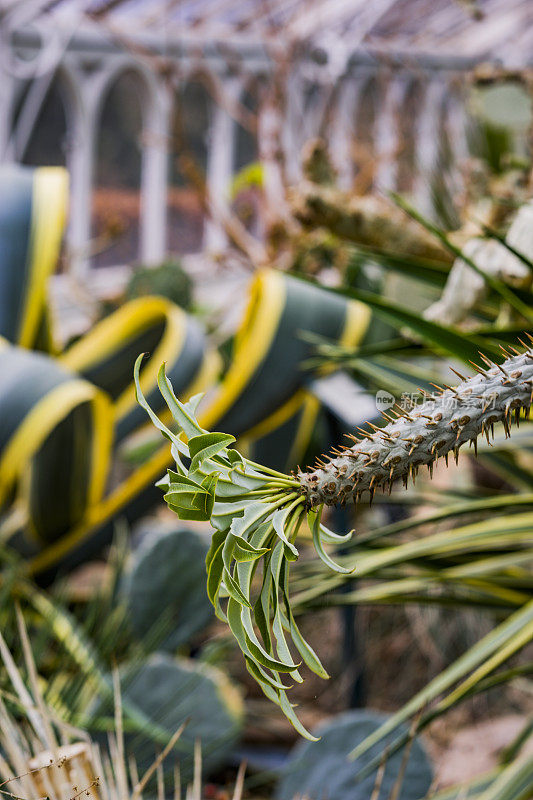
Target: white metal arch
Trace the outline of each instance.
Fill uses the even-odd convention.
[[[96,72],[81,75],[81,91],[84,98],[84,128],[73,157],[73,190],[71,240],[73,267],[77,273],[85,274],[88,267],[88,245],[90,234],[90,209],[97,138],[103,106],[111,89],[124,74],[133,74],[138,79],[141,93],[140,107],[142,123],[141,207],[140,230],[140,259],[147,264],[156,264],[162,261],[166,252],[166,202],[167,194],[169,121],[172,98],[168,87],[155,73],[141,65],[135,58],[118,56]]]
[[[207,252],[216,253],[223,251],[227,245],[228,239],[224,222],[228,218],[230,202],[229,192],[233,171],[233,158],[236,124],[231,108],[238,102],[244,90],[246,80],[241,76],[224,78],[223,90],[225,102],[216,104],[213,116],[207,170],[207,199],[211,212],[204,228],[204,244]]]

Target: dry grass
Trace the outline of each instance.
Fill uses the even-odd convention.
[[[24,656],[24,666],[19,669],[0,633],[0,658],[10,682],[10,689],[0,692],[0,795],[13,800],[80,800],[85,797],[95,800],[142,800],[146,790],[153,799],[155,782],[157,800],[169,800],[168,780],[163,773],[163,763],[180,737],[187,723],[183,723],[144,774],[140,777],[134,758],[126,754],[122,721],[122,704],[118,672],[114,673],[115,721],[113,732],[108,735],[108,748],[101,748],[87,733],[64,722],[45,704],[22,613],[16,608],[18,628]],[[200,800],[203,796],[201,743],[196,741],[193,782],[185,790],[186,800]],[[238,771],[232,800],[242,800],[245,767],[243,763]],[[179,765],[175,765],[170,795],[178,800],[182,797]]]

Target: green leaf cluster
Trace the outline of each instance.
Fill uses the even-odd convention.
[[[330,531],[321,523],[321,509],[307,510],[299,482],[295,479],[256,464],[231,447],[235,441],[233,435],[203,430],[194,416],[201,398],[197,395],[184,404],[176,398],[163,364],[159,371],[158,384],[174,420],[174,431],[163,424],[147,403],[138,381],[142,355],[137,359],[134,376],[138,401],[160,432],[170,441],[176,465],[160,482],[168,507],[184,520],[209,521],[213,529],[211,545],[206,558],[208,596],[219,618],[227,623],[244,656],[247,668],[268,698],[278,705],[299,732],[307,738],[314,739],[299,720],[287,695],[292,683],[303,681],[299,670],[302,663],[322,678],[329,677],[317,655],[301,634],[292,611],[289,594],[290,566],[299,556],[295,543],[301,525],[306,515],[318,555],[328,568],[345,574],[353,569],[339,565],[326,553],[325,544],[340,544],[347,539]]]

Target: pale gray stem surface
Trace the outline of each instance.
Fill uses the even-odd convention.
[[[477,437],[484,434],[488,441],[495,423],[503,422],[508,437],[513,411],[517,422],[523,409],[528,416],[533,397],[533,351],[528,351],[509,358],[500,366],[493,365],[461,383],[455,388],[448,388],[409,411],[398,410],[401,415],[382,428],[362,433],[352,446],[335,451],[337,455],[327,463],[311,471],[299,473],[298,477],[309,506],[343,504],[352,497],[356,503],[363,491],[369,490],[371,498],[377,488],[390,488],[396,480],[402,479],[406,486],[410,475],[414,477],[420,466],[428,466],[431,471],[436,460],[453,452],[456,458],[461,445],[471,441],[476,448]]]

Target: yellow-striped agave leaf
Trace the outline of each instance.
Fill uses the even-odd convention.
[[[308,335],[317,335],[343,346],[355,348],[363,341],[368,330],[371,313],[368,307],[359,302],[326,292],[320,287],[271,270],[261,270],[252,283],[248,306],[235,341],[232,364],[213,401],[199,418],[203,427],[227,430],[240,438],[240,448],[256,459],[278,469],[289,469],[302,462],[319,419],[321,404],[305,387],[313,374],[305,368],[305,363],[314,350]]]
[[[50,346],[51,342],[46,299],[47,283],[57,264],[66,217],[68,193],[68,173],[61,167],[28,168],[17,165],[0,167],[0,273],[0,335],[13,343],[29,348]]]
[[[232,363],[212,402],[199,416],[202,427],[224,429],[237,436],[262,437],[294,416],[304,403],[307,396],[305,389],[308,375],[302,365],[314,349],[305,335],[310,333],[322,336],[344,345],[355,346],[362,340],[370,320],[370,310],[363,304],[323,290],[319,287],[274,270],[261,270],[252,284],[247,310],[235,340]]]
[[[18,486],[19,498],[28,518],[28,525],[16,537],[16,544],[23,552],[30,553],[59,538],[86,515],[89,509],[100,501],[103,495],[110,462],[110,450],[112,442],[112,415],[110,399],[93,385],[66,370],[48,356],[9,345],[4,341],[0,354],[0,501],[4,504],[11,499],[14,488]]]
[[[197,322],[165,298],[145,297],[130,302],[98,324],[82,339],[71,347],[58,359],[61,369],[80,376],[86,384],[107,398],[112,425],[115,445],[146,422],[145,414],[136,403],[133,379],[133,364],[140,349],[149,348],[150,357],[145,360],[141,379],[148,396],[157,398],[157,406],[161,409],[164,403],[157,388],[157,370],[161,361],[165,361],[176,392],[184,397],[204,391],[214,383],[219,371],[220,359],[217,353],[207,348],[204,333]],[[60,536],[49,537],[49,546],[33,551],[29,566],[30,571],[52,577],[58,567],[69,568],[92,556],[111,540],[118,516],[131,523],[156,504],[160,498],[160,491],[153,485],[171,462],[170,447],[164,446],[118,485],[109,487],[107,492],[66,530],[62,526]],[[62,455],[49,447],[46,454],[50,465],[57,459],[59,471],[66,466]],[[92,432],[82,424],[78,431],[80,448],[87,447]],[[54,527],[57,521],[52,519],[50,525]]]
[[[299,452],[306,447],[320,406],[305,390],[308,375],[301,365],[309,354],[311,346],[304,335],[311,332],[348,345],[359,342],[368,325],[369,313],[364,305],[332,294],[283,274],[265,270],[253,282],[248,308],[236,338],[233,360],[227,373],[200,411],[200,423],[204,426],[226,426],[237,436],[247,436],[249,443],[293,423],[296,435],[291,432],[292,447]],[[157,387],[157,372],[163,361],[177,397],[185,399],[214,386],[220,363],[218,355],[209,347],[197,322],[164,298],[141,298],[128,304],[102,322],[59,358],[61,368],[79,376],[110,399],[115,441],[119,442],[145,422],[144,411],[136,405],[132,380],[134,359],[139,352],[150,351],[140,373],[140,385],[144,395],[163,420],[171,418]],[[169,445],[166,441],[147,461],[117,486],[112,487],[66,530],[62,520],[50,518],[49,526],[60,534],[48,536],[48,546],[40,550],[35,548],[29,567],[31,572],[52,574],[59,566],[70,567],[94,553],[112,538],[116,518],[122,517],[132,522],[159,501],[160,491],[153,486],[173,461]],[[40,453],[40,463],[47,464],[50,475],[55,457],[61,462],[61,455],[50,445]],[[78,429],[80,450],[87,450],[90,434],[81,423]],[[42,528],[47,513],[34,502],[32,508]],[[41,491],[46,480],[31,477],[32,492]]]
[[[113,401],[116,428],[115,435],[118,442],[146,422],[145,414],[136,402],[133,381],[133,366],[140,351],[147,353],[141,376],[142,389],[162,411],[164,403],[157,388],[157,372],[161,363],[166,362],[169,376],[178,393],[188,395],[204,390],[216,380],[220,367],[219,355],[208,349],[204,332],[198,322],[173,303],[163,297],[143,297],[131,301],[96,325],[89,333],[65,352],[60,358],[63,365],[76,372],[108,393]]]

